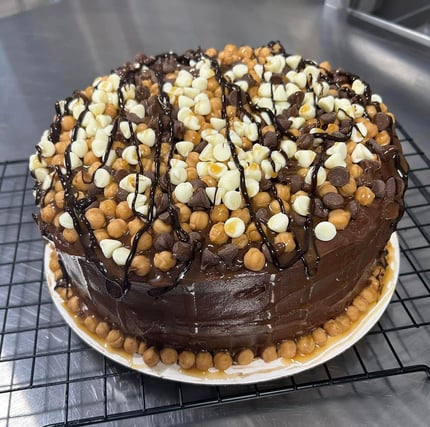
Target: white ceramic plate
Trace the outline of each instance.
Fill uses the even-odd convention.
[[[266,363],[259,359],[246,366],[234,365],[222,373],[214,368],[205,373],[184,371],[177,365],[167,366],[160,362],[157,366],[150,368],[143,361],[141,355],[130,356],[124,353],[117,352],[101,342],[80,326],[73,316],[66,309],[63,300],[54,289],[55,283],[53,272],[49,268],[49,259],[52,250],[48,244],[45,251],[45,269],[50,292],[53,300],[61,315],[76,334],[91,347],[119,364],[149,375],[161,378],[189,383],[212,385],[245,384],[267,381],[297,374],[315,367],[337,356],[349,348],[362,338],[376,323],[380,318],[388,305],[394,292],[398,276],[400,252],[397,235],[393,233],[390,240],[391,245],[388,268],[391,272],[386,277],[382,294],[380,298],[359,321],[340,337],[329,338],[328,343],[309,356],[295,360],[287,360],[280,358],[270,363]]]

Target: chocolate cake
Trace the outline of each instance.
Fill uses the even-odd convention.
[[[35,195],[40,211],[35,217],[43,236],[53,244],[59,257],[50,262],[58,280],[57,288],[90,331],[107,340],[111,346],[142,353],[148,365],[177,362],[184,368],[228,367],[232,362],[247,363],[259,356],[268,362],[279,356],[310,352],[330,335],[343,331],[377,298],[385,263],[385,247],[403,212],[408,167],[394,129],[395,117],[364,80],[352,73],[287,53],[279,41],[257,48],[229,45],[222,50],[190,50],[181,55],[170,53],[154,56],[138,55],[130,62],[56,104],[55,116],[30,159],[30,169],[36,180]]]

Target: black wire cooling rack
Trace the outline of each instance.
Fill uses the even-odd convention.
[[[409,189],[406,195],[406,211],[398,229],[401,252],[400,274],[395,294],[384,315],[367,336],[340,356],[303,374],[255,385],[237,386],[198,386],[167,381],[136,373],[108,360],[85,344],[70,330],[53,305],[44,279],[43,262],[44,244],[30,214],[35,211],[32,193],[32,179],[29,175],[26,161],[0,163],[0,425],[7,425],[11,419],[17,425],[85,425],[145,416],[273,396],[304,389],[414,373],[430,376],[430,358],[427,344],[420,350],[419,343],[430,343],[430,209],[430,161],[402,127],[398,125],[398,132],[411,168]]]

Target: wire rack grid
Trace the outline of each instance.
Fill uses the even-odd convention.
[[[430,162],[402,126],[398,125],[398,130],[410,168],[409,188],[406,195],[406,212],[398,227],[401,255],[400,275],[394,296],[384,315],[367,336],[335,359],[304,373],[291,377],[254,385],[217,387],[182,384],[150,377],[127,369],[112,362],[87,346],[70,330],[53,305],[44,277],[43,264],[44,243],[32,218],[35,209],[32,192],[33,181],[28,172],[26,161],[0,163],[0,302],[0,425],[22,425],[28,422],[37,425],[85,425],[133,418],[273,396],[305,389],[379,378],[417,373],[430,377],[430,358],[427,344],[420,349],[419,343],[430,343],[430,271],[428,262],[430,246]],[[408,350],[413,344],[414,352]]]

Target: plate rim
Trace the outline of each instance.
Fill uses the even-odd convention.
[[[268,363],[258,358],[248,365],[235,365],[223,372],[221,378],[216,376],[218,371],[212,367],[208,376],[203,373],[199,376],[182,371],[177,364],[166,366],[161,361],[154,367],[150,367],[145,364],[141,355],[135,355],[127,357],[118,352],[110,351],[108,347],[96,340],[82,328],[64,306],[64,301],[55,290],[55,281],[54,274],[49,267],[50,254],[53,250],[50,243],[45,245],[44,262],[45,275],[51,297],[57,309],[62,317],[75,334],[93,349],[113,361],[126,367],[151,376],[174,381],[199,385],[237,385],[250,384],[274,380],[291,376],[314,368],[336,357],[350,348],[366,335],[373,326],[379,321],[389,304],[394,293],[398,279],[400,263],[400,251],[397,233],[393,232],[389,241],[392,248],[392,256],[389,260],[390,276],[384,284],[384,288],[378,300],[352,327],[339,338],[334,336],[334,342],[322,347],[312,355],[307,356],[305,362],[293,361],[287,364],[281,356],[274,361]]]

